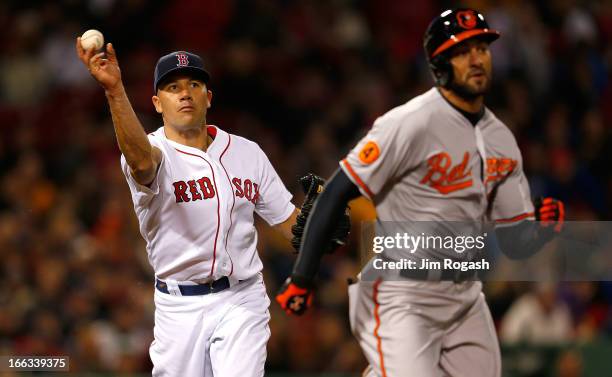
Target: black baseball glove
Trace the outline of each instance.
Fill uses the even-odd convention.
[[[291,242],[294,249],[299,252],[301,242],[308,217],[316,199],[323,189],[325,183],[324,179],[312,173],[310,173],[300,179],[299,181],[306,196],[304,202],[301,207],[300,213],[297,217],[296,222],[292,227],[292,231],[293,237]],[[328,247],[325,251],[331,253],[346,243],[350,232],[350,210],[347,206],[344,213],[335,229]]]

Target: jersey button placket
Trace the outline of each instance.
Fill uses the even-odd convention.
[[[217,245],[217,256],[219,263],[218,265],[219,269],[215,268],[215,275],[219,276],[227,276],[230,272],[227,259],[229,257],[225,251],[227,232],[227,228],[229,225],[229,213],[233,199],[229,195],[226,180],[225,173],[219,162],[215,159],[210,159],[216,178],[217,194],[219,202],[219,214],[220,219],[219,230],[219,237]]]
[[[486,208],[487,203],[486,196],[487,198],[486,179],[486,145],[482,134],[481,123],[480,121],[474,128],[475,140],[478,153],[481,161],[481,165],[479,166],[479,170],[481,173],[481,177],[479,184],[483,200]]]

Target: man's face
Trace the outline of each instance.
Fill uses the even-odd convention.
[[[151,98],[157,112],[162,114],[165,124],[184,129],[199,127],[205,123],[207,109],[211,107],[212,92],[208,90],[205,83],[200,80],[184,74],[179,73],[166,78],[159,87],[156,95]]]
[[[466,41],[453,48],[450,52],[450,60],[453,70],[453,78],[450,89],[456,92],[459,96],[470,99],[484,95],[488,90],[491,84],[492,72],[492,61],[488,42],[474,38]]]

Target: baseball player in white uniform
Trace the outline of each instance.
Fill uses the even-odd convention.
[[[263,266],[256,249],[257,235],[254,225],[254,212],[289,238],[297,236],[291,228],[299,217],[305,224],[307,214],[299,212],[291,202],[292,195],[288,192],[263,151],[255,143],[206,123],[207,110],[211,105],[212,93],[208,88],[209,76],[200,57],[185,51],[174,52],[160,58],[155,68],[153,105],[163,119],[163,126],[147,136],[134,112],[122,84],[118,61],[112,44],[106,45],[106,55],[90,50],[84,51],[77,38],[78,56],[105,90],[121,153],[121,165],[130,189],[142,236],[146,240],[148,257],[155,273],[155,317],[154,340],[150,348],[154,376],[198,377],[205,376],[263,376],[269,330],[269,303],[261,273]],[[337,243],[343,243],[345,235],[338,235]]]
[[[307,224],[299,256],[292,274],[276,299],[288,313],[302,314],[312,301],[313,280],[321,257],[321,245],[328,235],[347,200],[363,195],[375,203],[378,222],[447,221],[494,222],[496,235],[502,251],[516,253],[511,257],[523,257],[536,252],[563,223],[563,204],[551,198],[538,202],[535,208],[531,200],[529,186],[523,171],[521,155],[512,133],[482,102],[490,85],[492,64],[488,45],[500,35],[489,27],[481,13],[471,9],[447,10],[432,21],[425,34],[424,47],[436,84],[434,88],[378,118],[369,132],[349,153],[316,202]],[[374,280],[363,279],[349,286],[350,316],[351,327],[369,363],[365,376],[464,376],[497,377],[501,375],[500,352],[493,322],[482,292],[482,284],[475,276],[452,270],[433,271],[425,270],[406,271],[403,279],[382,276]],[[434,260],[441,257],[436,250],[425,249],[418,256]]]

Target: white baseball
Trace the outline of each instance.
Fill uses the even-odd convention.
[[[81,37],[81,45],[83,49],[88,50],[93,47],[97,50],[99,50],[103,47],[104,43],[104,39],[103,34],[99,31],[95,29],[90,29],[83,33]]]

